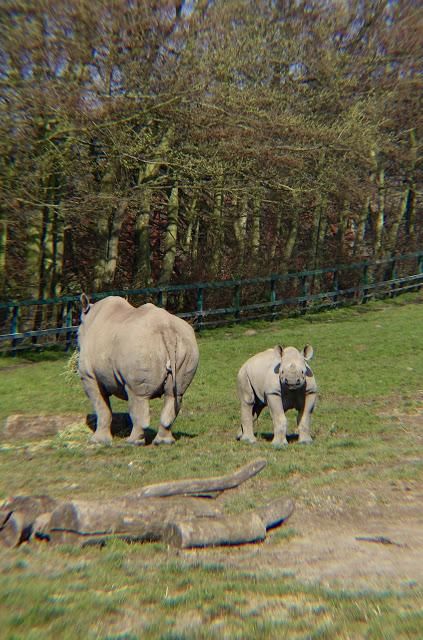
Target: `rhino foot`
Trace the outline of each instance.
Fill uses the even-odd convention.
[[[127,443],[133,446],[144,446],[146,443],[145,438],[133,438],[129,437],[125,439]]]
[[[301,444],[306,445],[311,444],[313,443],[313,439],[311,437],[301,438],[300,436],[298,443]]]
[[[246,436],[242,434],[243,435],[238,435],[237,438],[238,441],[245,442],[249,444],[254,444],[257,442],[257,438],[255,436],[251,437],[252,436]]]
[[[99,434],[95,433],[91,438],[90,442],[94,444],[104,445],[111,446],[112,444],[112,436],[107,434]]]
[[[273,448],[278,450],[286,448],[288,445],[288,443],[286,439],[284,440],[286,441],[276,440],[278,441],[273,440],[271,444],[272,444]]]
[[[171,445],[175,444],[176,441],[172,435],[166,436],[160,436],[157,434],[153,441],[154,446],[155,445]]]

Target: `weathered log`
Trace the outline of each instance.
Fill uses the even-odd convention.
[[[85,501],[78,500],[63,503],[56,508],[51,515],[48,532],[44,531],[53,543],[61,543],[74,542],[83,544],[89,540],[100,542],[111,535],[123,538],[127,540],[145,541],[161,540],[168,524],[176,519],[195,517],[212,518],[221,514],[220,508],[216,504],[209,501],[188,497],[168,498],[156,499],[138,499],[128,498],[105,502]]]
[[[37,517],[46,512],[51,511],[59,504],[58,500],[54,499],[47,495],[42,495],[38,496],[17,496],[10,499],[2,505],[0,521],[0,541],[7,546],[17,546],[23,542],[29,540],[32,534],[33,529],[33,525]],[[15,540],[15,544],[11,543]]]
[[[0,529],[0,545],[7,547],[16,547],[23,541],[25,533],[25,516],[23,513],[16,511],[17,512],[11,513]]]
[[[266,505],[253,510],[262,520],[267,530],[274,528],[280,525],[290,517],[294,510],[294,504],[292,500],[285,498],[278,498]]]
[[[176,547],[184,549],[188,548],[227,545],[236,545],[264,541],[266,534],[266,528],[260,517],[254,512],[231,516],[224,516],[213,518],[189,518],[178,520],[168,525],[164,534],[164,540]]]
[[[51,512],[47,512],[38,516],[35,520],[32,527],[31,540],[45,540],[50,541],[50,521],[52,513]]]
[[[266,465],[266,459],[257,459],[245,465],[232,474],[213,478],[195,479],[191,479],[148,485],[140,489],[135,495],[140,498],[159,497],[180,495],[205,496],[221,492],[238,486],[261,471]]]

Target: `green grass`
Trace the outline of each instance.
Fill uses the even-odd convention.
[[[205,332],[199,338],[201,359],[198,373],[184,399],[183,409],[173,429],[178,442],[173,448],[130,448],[118,437],[112,449],[88,445],[89,430],[81,425],[43,441],[0,441],[0,498],[16,494],[49,493],[60,498],[75,496],[115,496],[155,481],[226,473],[255,457],[264,456],[269,464],[260,475],[227,497],[227,509],[235,513],[282,494],[310,502],[328,494],[345,508],[354,504],[353,486],[372,484],[376,487],[398,481],[422,482],[422,466],[412,429],[403,428],[392,416],[421,407],[423,371],[423,308],[415,295],[407,305],[401,297],[391,302],[254,325],[257,335],[245,337],[245,325]],[[10,639],[60,639],[213,638],[420,638],[423,621],[420,588],[403,587],[385,591],[370,588],[364,592],[301,582],[280,567],[264,564],[262,570],[237,566],[237,550],[195,551],[179,552],[159,543],[129,546],[115,540],[102,549],[50,548],[46,545],[27,545],[15,550],[0,550],[0,637]],[[294,442],[285,450],[275,452],[267,439],[273,428],[267,411],[260,417],[258,444],[253,447],[235,442],[240,417],[234,381],[239,367],[250,355],[278,343],[300,347],[310,342],[316,351],[312,366],[321,392],[311,428],[316,441],[306,448]],[[77,379],[65,374],[67,357],[57,353],[18,358],[0,358],[0,419],[12,413],[48,413],[92,411]],[[264,545],[282,546],[301,538],[302,530],[288,525],[272,534]],[[153,426],[157,425],[161,401],[153,402]],[[125,403],[114,402],[114,410],[125,410]],[[261,553],[261,547],[252,546],[252,555]],[[293,429],[295,415],[288,414]]]

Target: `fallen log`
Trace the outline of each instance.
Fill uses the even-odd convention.
[[[228,545],[236,545],[264,541],[266,534],[266,528],[260,517],[255,513],[246,513],[233,516],[222,516],[210,519],[202,518],[190,518],[179,520],[169,524],[164,532],[163,538],[167,543],[179,548],[185,549],[189,548]]]
[[[294,510],[294,504],[292,500],[283,497],[274,500],[265,506],[257,508],[254,511],[261,519],[265,525],[267,531],[280,525],[291,516]]]
[[[204,496],[204,497],[237,487],[244,482],[259,473],[266,465],[266,459],[258,459],[245,465],[232,474],[212,478],[196,479],[191,479],[161,483],[146,486],[139,490],[134,496],[141,498],[174,496],[179,495]]]
[[[96,542],[100,543],[111,536],[121,537],[126,540],[143,541],[153,541],[162,539],[165,530],[169,523],[177,519],[191,517],[210,519],[221,515],[221,510],[215,503],[190,497],[169,497],[156,499],[137,499],[129,498],[103,502],[77,500],[63,503],[52,512],[48,526],[44,526],[44,535],[48,534],[51,541],[56,544],[67,543],[85,544],[89,539],[91,544]]]
[[[243,514],[220,516],[207,520],[199,518],[189,518],[171,523],[165,531],[164,540],[176,547],[186,549],[186,548],[241,544],[257,542],[264,540],[267,530],[278,526],[288,519],[294,510],[294,504],[291,499],[279,498],[264,506]]]
[[[23,542],[29,540],[33,532],[33,525],[37,518],[43,514],[54,509],[59,503],[59,501],[47,495],[42,495],[38,496],[17,496],[12,498],[5,502],[0,511],[0,543],[4,546],[17,546]]]
[[[292,514],[294,506],[290,499],[279,498],[260,508],[238,515],[224,515],[216,502],[201,498],[236,487],[249,478],[257,474],[266,464],[265,460],[256,460],[232,474],[216,478],[192,479],[146,486],[137,493],[111,500],[96,501],[84,500],[58,501],[46,495],[38,496],[18,496],[6,501],[0,510],[0,542],[7,546],[15,546],[28,539],[49,540],[53,543],[71,543],[83,546],[103,543],[112,537],[117,537],[130,542],[162,540],[180,548],[203,547],[221,545],[236,545],[264,540],[267,530],[280,525]]]
[[[10,514],[6,521],[4,523],[0,531],[0,542],[3,547],[16,547],[24,540],[25,532],[25,517],[23,513],[17,511]]]

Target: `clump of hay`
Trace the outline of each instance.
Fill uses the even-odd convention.
[[[78,365],[79,363],[79,352],[76,348],[70,356],[67,361],[61,374],[69,384],[75,384],[76,381],[79,381]]]

